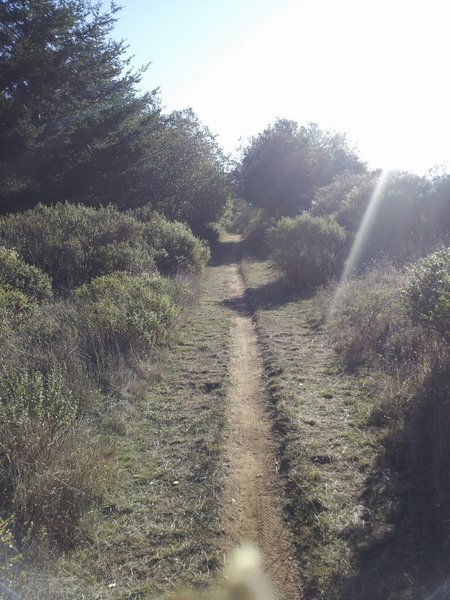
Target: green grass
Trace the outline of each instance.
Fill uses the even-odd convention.
[[[190,314],[176,341],[150,364],[143,366],[139,380],[131,383],[121,402],[103,423],[105,433],[116,448],[116,475],[114,485],[105,501],[88,515],[83,524],[82,542],[76,550],[48,563],[46,575],[38,574],[29,568],[22,575],[22,587],[30,598],[62,598],[141,599],[172,590],[177,585],[204,586],[218,570],[219,520],[221,435],[224,421],[224,395],[227,383],[228,335],[231,312],[221,302],[229,294],[224,269],[210,267],[202,279],[199,303],[190,310]],[[44,566],[34,567],[42,574]]]

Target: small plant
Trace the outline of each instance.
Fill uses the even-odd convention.
[[[268,239],[272,251],[271,258],[274,264],[284,272],[294,283],[306,287],[315,287],[324,283],[333,277],[339,275],[344,260],[346,236],[344,230],[333,219],[313,217],[307,213],[294,218],[282,218],[276,226],[269,230]]]
[[[4,373],[0,376],[0,502],[2,510],[11,515],[11,529],[17,542],[23,544],[32,537],[66,546],[73,543],[80,518],[94,498],[101,495],[104,487],[106,473],[101,472],[105,467],[101,449],[95,440],[87,438],[86,431],[78,422],[78,402],[69,387],[61,370],[54,368],[45,373],[36,370]]]
[[[29,315],[36,306],[32,300],[21,291],[0,286],[0,320],[8,319],[11,323],[20,321],[25,316]]]
[[[67,386],[62,373],[59,369],[54,368],[45,373],[36,371],[17,373],[9,373],[0,378],[0,421],[13,429],[29,421],[34,421],[42,423],[53,423],[66,426],[72,424],[77,417],[78,407],[71,391]]]
[[[418,323],[440,334],[450,342],[450,247],[434,253],[419,261],[409,269],[407,281],[403,293],[403,303],[407,313],[415,323]]]
[[[52,291],[50,278],[40,269],[36,267],[25,263],[15,250],[0,247],[0,286],[4,289],[14,290],[23,294],[29,298],[41,302],[48,300],[51,296]]]

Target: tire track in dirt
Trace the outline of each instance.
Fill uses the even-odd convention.
[[[223,523],[226,539],[226,553],[241,543],[252,543],[262,551],[265,569],[274,584],[278,598],[285,600],[299,600],[301,596],[300,579],[290,534],[283,518],[282,499],[282,486],[277,473],[276,445],[273,439],[270,416],[268,408],[269,400],[264,386],[263,365],[253,322],[244,298],[245,287],[237,263],[225,267],[229,271],[230,295],[227,304],[236,311],[230,334],[230,389],[228,395],[228,427],[225,433],[226,459],[226,472],[224,496]]]

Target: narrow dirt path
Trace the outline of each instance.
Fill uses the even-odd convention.
[[[226,474],[224,501],[223,524],[227,541],[226,551],[242,543],[251,543],[257,546],[263,555],[265,569],[273,581],[278,597],[284,600],[296,600],[301,598],[298,570],[294,556],[294,549],[289,532],[283,519],[282,506],[282,489],[277,473],[276,447],[272,435],[271,424],[263,376],[263,366],[254,325],[244,298],[245,287],[237,263],[227,266],[230,284],[230,295],[227,303],[236,311],[231,330],[230,367],[231,386],[228,395],[228,425],[226,433]]]

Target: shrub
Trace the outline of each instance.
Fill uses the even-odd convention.
[[[276,226],[269,231],[268,238],[272,253],[271,258],[274,264],[284,272],[294,283],[307,287],[314,287],[324,283],[331,278],[338,275],[343,265],[345,250],[345,232],[332,218],[322,218],[314,217],[308,214],[304,214],[294,218],[282,218]]]
[[[152,211],[148,206],[136,210],[131,213],[144,222],[143,236],[146,243],[155,250],[154,258],[156,266],[162,274],[171,275],[179,273],[191,273],[202,270],[211,256],[207,245],[193,234],[187,226],[177,221],[171,222],[161,215]]]
[[[450,342],[450,247],[434,253],[419,261],[409,269],[408,276],[403,295],[403,302],[407,312],[413,321],[437,332]]]
[[[142,238],[143,224],[129,214],[125,214],[112,207],[96,209],[84,206],[58,203],[52,207],[41,205],[23,213],[9,215],[0,219],[0,241],[9,248],[15,248],[26,261],[40,268],[51,276],[55,288],[60,290],[78,286],[97,276],[120,270],[135,273],[154,270],[154,263],[151,249]]]
[[[40,301],[44,301],[49,299],[51,295],[51,282],[49,277],[37,267],[26,264],[21,258],[16,251],[0,247],[0,286],[3,288],[9,288],[21,293],[34,300]]]
[[[5,318],[15,322],[21,319],[32,311],[35,306],[34,302],[21,291],[3,287],[0,286],[0,324]]]
[[[170,327],[179,313],[176,303],[183,294],[182,286],[160,276],[151,276],[147,275],[135,276],[123,273],[117,273],[97,278],[77,289],[75,293],[76,300],[85,326],[90,354],[95,356],[99,351],[114,352],[145,351],[166,340],[170,332]]]

